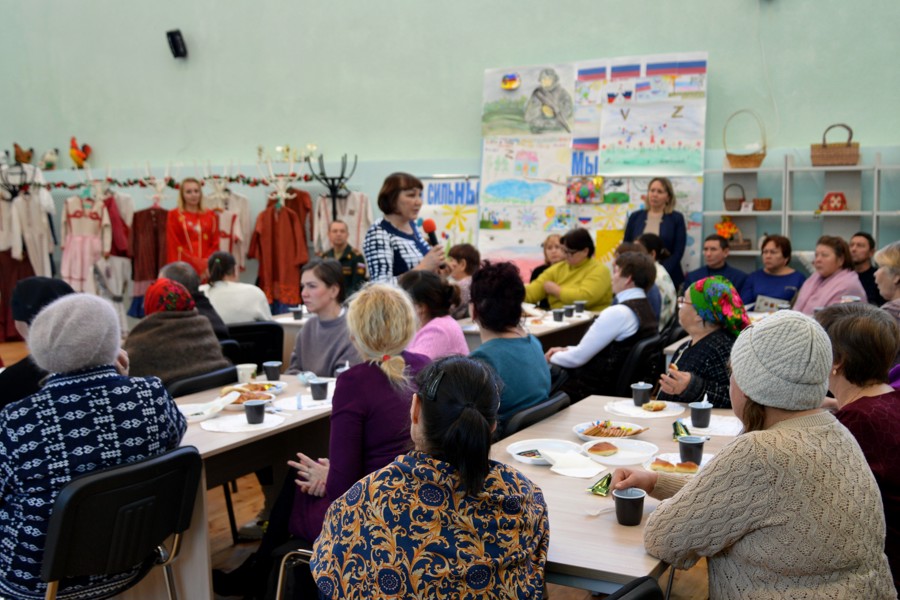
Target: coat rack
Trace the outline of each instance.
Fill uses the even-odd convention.
[[[346,154],[342,155],[340,175],[330,177],[326,174],[324,164],[324,158],[321,153],[318,158],[319,171],[317,174],[312,164],[311,156],[306,156],[305,160],[309,167],[313,177],[328,189],[331,200],[333,217],[334,221],[338,219],[337,200],[340,196],[340,191],[346,188],[346,182],[354,175],[357,165],[357,155],[354,155],[354,159],[349,174],[347,174],[348,158]]]

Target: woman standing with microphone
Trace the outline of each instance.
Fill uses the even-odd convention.
[[[423,184],[418,178],[407,173],[396,172],[386,178],[378,195],[378,207],[384,214],[384,218],[370,227],[365,236],[363,251],[370,273],[371,281],[395,283],[397,277],[410,270],[423,270],[436,272],[444,258],[444,250],[431,230],[429,237],[433,247],[428,245],[415,223],[422,205]]]

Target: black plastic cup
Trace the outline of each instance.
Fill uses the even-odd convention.
[[[699,466],[702,463],[703,449],[706,438],[699,436],[682,436],[678,438],[681,462],[693,462]]]
[[[642,522],[644,499],[647,493],[638,488],[628,488],[623,490],[613,490],[612,494],[614,498],[615,504],[616,517],[619,524],[625,526],[637,526]]]
[[[267,381],[277,381],[280,379],[281,369],[283,363],[280,361],[267,361],[263,363],[263,367],[266,377]]]
[[[321,381],[315,380],[310,382],[310,389],[313,400],[320,401],[327,399],[328,385],[328,381]]]
[[[563,309],[555,309],[551,312],[553,312],[553,320],[557,322],[562,322],[565,315],[565,310]]]
[[[705,428],[709,427],[711,416],[712,405],[708,403],[697,402],[693,402],[688,405],[691,410],[691,420],[692,426],[699,428]]]
[[[650,394],[653,387],[651,383],[639,382],[631,385],[634,405],[637,407],[641,407],[650,401]]]
[[[563,308],[565,317],[573,317],[575,312],[575,305],[573,304],[571,305],[565,305]]]
[[[264,421],[266,401],[264,400],[249,400],[244,403],[245,414],[248,424],[260,424]]]
[[[586,301],[582,300],[580,301],[575,301],[574,303],[575,313],[579,314],[585,312],[586,305]]]

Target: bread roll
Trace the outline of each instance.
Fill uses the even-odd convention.
[[[656,412],[664,410],[666,407],[666,401],[650,401],[652,402],[645,403],[642,407],[643,410],[651,412]]]
[[[675,465],[666,461],[657,458],[651,463],[650,468],[652,471],[663,472],[675,472]]]
[[[687,473],[694,474],[698,472],[699,466],[695,463],[689,461],[687,462],[679,463],[674,466],[674,472],[681,473]]]
[[[618,452],[618,447],[608,442],[598,442],[589,448],[589,453],[598,455],[603,456],[610,456]]]

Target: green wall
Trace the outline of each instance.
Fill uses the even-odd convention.
[[[770,148],[803,148],[833,122],[850,122],[863,145],[891,146],[900,143],[900,70],[888,62],[900,55],[900,2],[893,0],[685,0],[473,1],[444,3],[410,0],[262,1],[160,0],[149,2],[90,0],[85,2],[0,0],[0,72],[4,86],[0,127],[0,146],[10,147],[13,141],[34,147],[38,155],[49,147],[67,148],[71,134],[95,147],[94,165],[130,168],[149,162],[253,163],[257,146],[317,144],[328,158],[347,152],[390,169],[413,163],[439,172],[444,167],[477,165],[480,152],[479,109],[484,68],[570,61],[600,57],[701,50],[709,51],[708,148],[721,149],[723,123],[736,108],[753,107],[766,120]],[[180,27],[191,55],[186,62],[171,58],[164,31]],[[753,137],[739,126],[734,132],[738,144]]]

